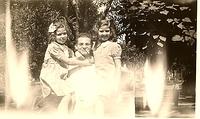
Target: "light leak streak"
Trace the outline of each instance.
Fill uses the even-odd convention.
[[[149,107],[152,115],[158,115],[161,108],[162,102],[163,100],[165,80],[165,73],[163,61],[161,59],[157,59],[157,62],[153,64],[150,64],[149,60],[146,60],[144,68],[144,75],[145,93],[145,97],[147,104]]]
[[[16,107],[18,108],[23,107],[27,99],[29,91],[29,83],[28,79],[29,75],[28,66],[28,53],[27,51],[23,51],[21,54],[17,53],[12,37],[11,28],[11,20],[10,5],[10,1],[7,1],[6,8],[6,55],[7,63],[6,61],[7,72],[6,70],[7,76],[7,82],[6,89],[8,97],[7,99],[12,100],[16,103]],[[8,103],[10,103],[9,101]]]

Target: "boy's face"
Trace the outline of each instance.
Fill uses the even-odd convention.
[[[85,36],[83,37],[79,37],[77,40],[77,45],[76,43],[77,50],[86,50],[88,53],[91,49],[91,39]]]
[[[64,44],[67,40],[68,38],[67,33],[65,29],[66,28],[58,28],[56,32],[56,41],[61,44]]]
[[[104,42],[105,41],[109,40],[110,36],[111,36],[111,32],[109,27],[105,25],[103,26],[102,26],[99,28],[98,33],[100,41]]]

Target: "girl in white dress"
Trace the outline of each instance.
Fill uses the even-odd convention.
[[[76,57],[74,57],[74,54],[72,50],[67,46],[65,44],[69,39],[69,31],[70,33],[69,27],[65,26],[64,24],[60,24],[58,23],[54,32],[55,34],[55,41],[51,41],[51,43],[49,44],[45,54],[44,60],[41,71],[40,76],[40,80],[42,83],[43,94],[45,98],[46,97],[51,94],[53,94],[62,98],[58,106],[58,111],[67,114],[71,111],[72,111],[74,103],[73,104],[74,90],[72,86],[71,81],[67,76],[68,76],[69,65],[87,66],[92,64],[87,60],[80,60]],[[70,103],[72,103],[70,107]]]
[[[113,41],[115,37],[114,36],[114,28],[109,20],[105,18],[105,19],[100,20],[98,24],[98,40],[99,44],[98,44],[96,49],[94,52],[95,66],[97,75],[99,82],[100,88],[98,92],[99,96],[99,100],[97,105],[97,109],[100,116],[104,116],[105,111],[106,107],[110,107],[105,103],[112,99],[118,95],[120,78],[121,78],[121,56],[122,50],[120,45]]]

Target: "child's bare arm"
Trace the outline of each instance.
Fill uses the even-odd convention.
[[[91,64],[89,60],[80,60],[75,57],[73,58],[69,58],[63,55],[64,56],[62,56],[58,59],[60,60],[67,64],[72,65],[86,66],[92,65],[92,62]]]
[[[117,58],[118,59],[114,59],[116,70],[120,70],[121,68],[121,59]]]
[[[111,52],[113,59],[113,60],[115,64],[115,80],[116,78],[115,85],[115,89],[116,91],[119,90],[119,86],[121,78],[121,54],[122,50],[120,46],[120,45],[117,44],[113,44],[113,47]]]
[[[76,57],[70,58],[63,53],[64,52],[58,49],[52,49],[50,53],[52,57],[53,57],[66,64],[72,65],[87,66],[92,64],[89,62],[89,60],[80,60],[80,59]]]

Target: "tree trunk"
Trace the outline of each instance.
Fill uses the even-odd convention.
[[[76,33],[76,37],[79,33],[79,23],[80,17],[79,19],[80,13],[79,9],[80,11],[79,6],[79,0],[71,0],[71,2],[74,6],[75,7],[76,21],[76,27],[75,25]]]

